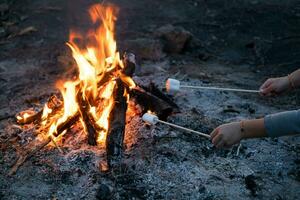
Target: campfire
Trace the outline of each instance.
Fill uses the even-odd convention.
[[[115,29],[116,15],[118,10],[115,6],[109,5],[103,5],[95,4],[89,10],[90,18],[93,24],[101,24],[94,30],[90,30],[85,36],[71,30],[67,46],[72,50],[72,55],[76,63],[78,74],[73,79],[65,81],[59,81],[57,86],[61,93],[62,99],[54,95],[50,97],[44,106],[37,112],[30,110],[20,112],[16,117],[19,124],[33,124],[36,135],[35,140],[25,146],[25,150],[19,157],[12,169],[10,173],[15,173],[19,166],[28,158],[47,145],[58,149],[63,153],[62,149],[63,145],[61,141],[65,135],[72,134],[72,129],[83,130],[87,143],[106,150],[108,165],[112,166],[115,161],[119,162],[121,157],[126,123],[126,114],[131,111],[127,109],[129,101],[133,101],[142,108],[142,113],[150,110],[156,113],[160,118],[164,119],[176,109],[178,108],[169,97],[165,95],[153,84],[148,85],[136,84],[133,78],[136,66],[135,55],[131,53],[124,53],[122,58],[117,50],[117,46],[115,38]]]

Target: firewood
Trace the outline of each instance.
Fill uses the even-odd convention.
[[[29,148],[26,148],[29,150],[23,151],[25,152],[21,155],[19,157],[11,169],[9,173],[9,175],[11,175],[15,174],[18,169],[24,162],[35,154],[46,146],[52,141],[53,141],[49,136],[48,138],[39,144],[35,144],[38,143],[38,140],[33,141],[32,143],[28,144]],[[58,136],[65,130],[72,127],[79,119],[80,115],[78,111],[77,113],[70,117],[64,122],[62,124],[58,125],[57,130],[53,135],[56,137]]]
[[[138,104],[142,106],[143,108],[143,112],[147,112],[149,110],[157,114],[158,117],[163,120],[167,120],[165,119],[173,112],[178,112],[178,107],[170,104],[158,97],[150,93],[139,87],[137,87],[130,90],[130,96],[134,98]]]
[[[107,82],[112,78],[113,71],[109,71],[111,72],[105,72],[105,74],[103,75],[101,74],[99,75],[100,77],[103,76],[100,81],[98,81],[97,85],[98,89],[100,87]]]
[[[123,143],[125,130],[126,118],[127,104],[127,100],[125,96],[124,95],[125,87],[123,82],[119,79],[117,79],[116,82],[116,86],[114,92],[115,101],[113,110],[111,111],[109,121],[109,129],[108,134],[106,140],[106,147],[108,166],[111,167],[115,165],[116,164],[118,164],[121,158],[123,149]]]
[[[80,115],[80,113],[78,112],[76,113],[72,116],[67,119],[67,120],[62,123],[58,125],[56,130],[57,130],[53,135],[56,137],[60,135],[61,133],[67,129],[71,128],[79,119]]]
[[[17,123],[20,124],[29,124],[40,119],[41,119],[43,111],[43,109],[41,110],[40,111],[28,116],[29,117],[23,118],[18,118],[18,116],[22,116],[25,114],[23,113],[28,113],[28,111],[23,111],[19,113],[16,115]]]
[[[127,103],[127,99],[124,95],[124,92],[129,90],[129,88],[119,77],[116,81],[116,86],[114,90],[114,106],[110,114],[109,123],[109,128],[106,140],[106,149],[108,166],[111,167],[119,163],[122,156],[123,150],[123,143],[125,131],[126,119]],[[132,77],[135,71],[136,65],[135,59],[135,55],[131,53],[125,53],[123,59],[124,68],[123,68],[121,73],[125,76]]]
[[[8,174],[11,175],[15,174],[21,165],[23,165],[25,161],[31,157],[36,153],[39,151],[51,142],[51,139],[49,138],[39,144],[36,144],[34,141],[33,145],[30,145],[30,148],[21,155],[18,158],[13,166],[10,170]]]
[[[163,100],[169,104],[173,107],[177,109],[179,109],[179,108],[176,103],[171,99],[173,98],[171,98],[165,94],[152,82],[149,82],[151,83],[147,86],[142,86],[142,88],[153,95],[154,95]]]
[[[97,142],[98,134],[101,129],[102,128],[98,126],[93,116],[90,114],[89,109],[90,108],[88,103],[87,100],[83,99],[82,93],[80,91],[77,95],[77,100],[79,107],[79,111],[82,119],[85,125],[86,130],[88,134],[88,144],[93,145],[97,145]]]
[[[19,167],[25,163],[25,161],[31,157],[36,153],[42,149],[46,146],[52,141],[54,144],[62,154],[64,152],[59,148],[54,140],[50,137],[47,138],[47,139],[42,142],[38,144],[35,144],[40,141],[37,141],[37,140],[29,145],[30,147],[21,154],[18,158],[13,166],[10,170],[8,174],[11,175],[15,174],[19,168]]]
[[[25,119],[17,119],[17,122],[20,124],[28,124],[33,122],[38,123],[41,121],[42,116],[44,109],[44,108],[38,112],[32,115],[31,115]],[[47,104],[48,108],[51,109],[52,109],[52,114],[53,114],[58,110],[62,108],[62,104],[60,100],[55,96],[57,95],[53,95],[48,99]],[[20,115],[22,112],[18,114],[17,115],[17,116],[21,116]]]
[[[131,53],[125,53],[123,57],[124,69],[123,68],[122,73],[126,75],[127,76],[132,77],[135,71],[136,67],[135,55]]]

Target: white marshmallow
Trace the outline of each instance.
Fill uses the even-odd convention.
[[[180,90],[180,81],[177,81],[179,80],[169,78],[166,83],[166,86],[167,92],[173,94],[171,93],[175,93]]]
[[[145,113],[142,117],[143,121],[147,122],[148,123],[153,125],[157,123],[158,121],[158,117],[154,115],[149,113]]]

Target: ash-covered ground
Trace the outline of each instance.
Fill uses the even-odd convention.
[[[56,148],[46,147],[31,158],[12,177],[7,174],[22,148],[23,143],[32,139],[30,130],[23,132],[16,128],[14,116],[18,112],[32,107],[41,108],[43,104],[53,93],[58,94],[55,82],[74,74],[74,62],[65,44],[68,39],[68,30],[73,27],[84,30],[89,26],[85,17],[88,6],[99,1],[69,1],[30,0],[21,1],[3,0],[0,6],[0,139],[0,199],[195,199],[297,199],[300,194],[300,149],[298,136],[269,139],[255,139],[242,142],[239,148],[237,146],[227,150],[216,150],[209,140],[194,135],[181,132],[163,125],[152,127],[145,125],[138,116],[128,117],[126,133],[124,158],[120,167],[108,172],[101,172],[99,166],[104,157],[104,151],[91,147],[79,140],[73,140],[62,147],[66,155],[61,154]],[[300,1],[258,0],[214,1],[196,0],[181,1],[173,0],[159,1],[115,0],[111,2],[120,7],[117,29],[117,40],[121,51],[130,50],[136,54],[140,66],[137,70],[135,79],[146,83],[152,81],[163,88],[165,81],[168,77],[176,78],[187,84],[194,85],[220,86],[238,88],[257,89],[268,77],[285,75],[299,67],[300,39]],[[263,98],[256,94],[247,94],[228,92],[185,90],[172,97],[182,111],[169,117],[168,121],[209,134],[218,125],[236,120],[257,118],[268,114],[286,110],[297,109],[300,102],[299,90],[274,98]],[[75,130],[74,136],[81,134]]]

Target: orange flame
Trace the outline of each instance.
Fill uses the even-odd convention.
[[[78,78],[74,81],[65,82],[60,88],[63,98],[64,105],[63,114],[52,121],[48,132],[48,137],[54,137],[58,126],[69,118],[79,112],[78,95],[82,95],[82,99],[89,103],[87,108],[89,113],[94,119],[96,123],[101,129],[98,134],[97,142],[101,145],[105,144],[106,137],[109,127],[109,117],[114,105],[114,99],[113,95],[116,83],[114,79],[119,78],[130,88],[135,87],[134,81],[129,77],[122,74],[121,71],[124,65],[117,50],[116,40],[114,39],[116,15],[117,9],[112,6],[103,6],[98,4],[93,6],[88,10],[92,21],[95,24],[102,24],[95,30],[89,31],[86,38],[82,35],[73,31],[70,32],[69,41],[67,44],[71,49],[73,58],[76,62],[78,69]],[[88,42],[84,48],[76,44],[77,40],[87,41],[85,39],[92,42]],[[52,110],[51,110],[45,105],[43,116],[44,120]],[[91,102],[97,102],[100,98],[102,103],[95,105]],[[84,120],[80,118],[80,120],[85,132]],[[100,81],[102,83],[105,78],[104,84],[99,85]],[[125,91],[125,95],[130,96]]]

